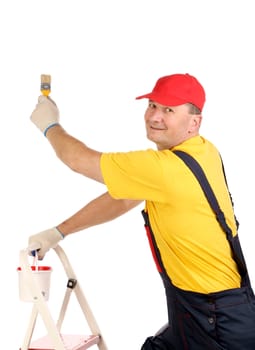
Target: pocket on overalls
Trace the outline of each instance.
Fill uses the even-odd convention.
[[[248,287],[244,287],[244,288],[229,290],[227,294],[216,311],[217,323],[218,336],[222,343],[227,349],[236,350],[255,350],[255,301],[252,290]]]
[[[212,315],[210,316],[203,312],[196,312],[196,315],[193,314],[182,308],[180,305],[177,309],[177,319],[176,319],[179,336],[180,344],[178,349],[187,350],[228,350],[217,343],[217,341],[213,338],[212,333],[214,333],[215,323],[214,317]]]
[[[229,350],[220,345],[217,341],[214,306],[211,302],[211,299],[205,294],[197,293],[183,290],[173,285],[169,279],[163,276],[163,280],[166,292],[169,322],[172,326],[177,350]]]

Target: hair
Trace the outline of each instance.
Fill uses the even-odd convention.
[[[189,108],[189,113],[193,115],[197,115],[201,114],[201,110],[193,104],[191,103],[187,103],[187,105]]]

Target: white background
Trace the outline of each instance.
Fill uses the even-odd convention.
[[[40,92],[40,74],[52,74],[52,97],[60,108],[62,125],[72,134],[81,139],[91,147],[101,151],[125,151],[153,147],[145,138],[143,116],[147,101],[136,101],[134,97],[150,91],[159,77],[168,74],[187,72],[196,76],[205,87],[207,96],[201,133],[216,144],[223,156],[229,184],[235,204],[236,214],[241,224],[239,232],[252,281],[255,279],[253,244],[254,226],[254,125],[254,87],[255,75],[254,38],[255,26],[252,0],[221,0],[215,1],[191,0],[130,0],[126,1],[116,0],[71,1],[61,0],[9,0],[0,2],[1,63],[0,70],[1,134],[0,138],[1,156],[1,299],[1,348],[17,350],[21,346],[30,315],[31,304],[20,302],[18,294],[18,278],[16,269],[19,264],[19,251],[27,246],[27,236],[58,224],[105,190],[103,186],[72,172],[58,160],[46,140],[29,120]],[[66,239],[62,244],[76,272],[110,350],[121,350],[139,349],[145,338],[152,334],[166,322],[164,291],[151,258],[140,213],[141,207],[113,222],[84,231]],[[62,267],[52,250],[44,260],[53,267],[49,306],[54,317],[65,291],[65,281],[61,284]],[[66,333],[84,333],[86,324],[73,298],[63,326]],[[45,331],[39,320],[36,332]]]

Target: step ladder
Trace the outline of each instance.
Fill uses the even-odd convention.
[[[29,289],[31,294],[33,306],[28,326],[22,346],[19,350],[85,350],[95,345],[100,350],[107,350],[107,347],[98,325],[87,301],[81,287],[66,255],[63,249],[58,244],[54,249],[59,258],[62,263],[68,279],[64,297],[57,322],[54,321],[52,317],[46,300],[42,293],[39,285],[35,278],[29,262],[28,248],[20,251],[20,268],[25,273],[26,279],[26,285]],[[72,292],[76,295],[79,304],[92,334],[88,335],[83,335],[61,334],[61,328]],[[40,315],[44,323],[47,333],[44,337],[31,341],[35,327],[38,315]]]

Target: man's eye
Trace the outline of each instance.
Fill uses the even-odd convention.
[[[151,102],[148,104],[148,107],[152,109],[153,108],[155,108],[155,104]]]
[[[173,112],[173,111],[170,107],[166,107],[165,110],[165,112],[170,113],[168,112]]]

